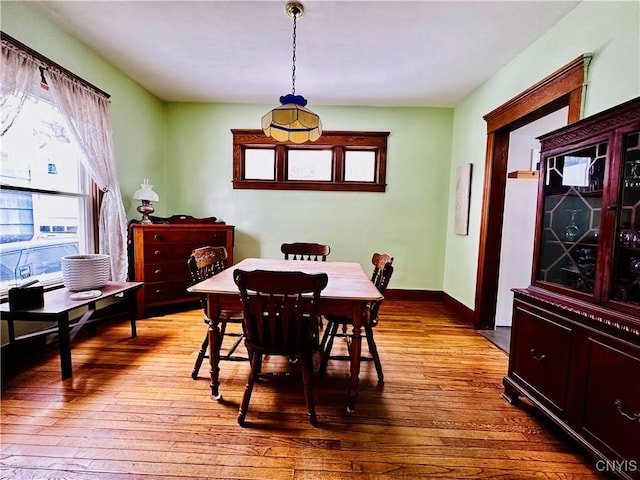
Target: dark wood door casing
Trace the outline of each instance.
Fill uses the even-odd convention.
[[[577,58],[523,92],[487,114],[483,117],[487,123],[487,143],[479,244],[475,305],[473,320],[474,327],[480,329],[494,329],[495,319],[502,233],[502,227],[507,171],[507,161],[510,132],[561,108],[568,106],[568,114],[567,123],[573,123],[581,118],[584,89],[587,71],[591,56],[586,54]]]

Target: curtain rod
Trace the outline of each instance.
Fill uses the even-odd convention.
[[[97,93],[109,99],[110,95],[77,75],[29,47],[2,31],[0,31],[0,38],[27,52],[35,58],[44,63],[48,67],[58,70],[76,80],[87,87],[93,90]]]

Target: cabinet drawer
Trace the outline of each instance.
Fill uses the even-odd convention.
[[[186,291],[188,285],[181,281],[176,282],[157,282],[145,283],[144,288],[145,305],[150,306],[174,303],[177,301],[198,301],[199,297]]]
[[[214,246],[226,246],[227,232],[223,229],[219,230],[203,229],[202,230],[190,228],[188,229],[183,229],[145,230],[143,234],[143,240],[145,244],[169,244],[177,242],[197,244],[199,246],[209,245]]]
[[[512,374],[528,385],[535,395],[558,413],[566,410],[566,398],[569,379],[570,360],[572,353],[572,328],[544,316],[538,310],[530,310],[521,304],[516,304],[514,310],[513,336],[512,340],[510,361]]]
[[[183,262],[185,271],[188,273],[187,261],[193,249],[207,245],[204,243],[157,243],[155,244],[145,245],[144,256],[143,256],[145,265],[150,264],[154,264],[170,262]]]
[[[633,461],[640,467],[640,348],[617,342],[607,338],[591,337],[587,341],[587,367],[582,426],[584,435],[601,448],[608,450],[613,459]]]
[[[190,285],[192,283],[186,260],[175,262],[145,263],[144,268],[144,282],[152,282],[181,281],[185,284]]]

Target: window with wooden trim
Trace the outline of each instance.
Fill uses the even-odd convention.
[[[386,188],[387,132],[325,131],[320,139],[314,142],[299,144],[277,141],[267,136],[260,130],[246,130],[233,129],[233,188],[238,189],[267,189],[384,192]]]
[[[4,299],[9,288],[36,280],[46,287],[55,287],[62,284],[61,257],[68,255],[96,252],[97,236],[97,221],[102,193],[91,179],[85,166],[86,156],[49,89],[47,79],[50,67],[74,80],[80,85],[93,89],[108,97],[106,93],[102,92],[67,70],[1,31],[2,39],[3,81],[9,84],[14,77],[28,78],[32,81],[14,82],[18,86],[3,95],[4,106],[0,142],[0,297]],[[23,59],[16,62],[6,60],[15,58]]]
[[[0,143],[0,217],[0,295],[4,295],[9,288],[26,281],[35,280],[46,286],[58,284],[62,281],[61,256],[95,251],[93,245],[94,202],[96,198],[92,194],[92,183],[80,160],[83,152],[71,134],[69,127],[56,106],[52,103],[46,90],[42,89],[39,97],[31,96],[24,104],[20,113]]]

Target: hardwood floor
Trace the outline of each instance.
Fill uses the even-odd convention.
[[[265,363],[265,372],[287,369],[290,375],[274,375],[256,385],[247,416],[248,428],[240,428],[235,421],[249,367],[244,361],[221,363],[222,402],[211,401],[206,359],[197,381],[189,376],[205,329],[199,310],[138,321],[138,338],[131,338],[127,321],[98,325],[98,335],[91,338],[81,333],[73,344],[74,377],[61,382],[56,348],[49,348],[35,356],[30,366],[11,378],[2,378],[1,479],[147,479],[369,480],[450,478],[555,479],[600,479],[593,462],[523,400],[516,408],[501,398],[501,380],[507,369],[507,355],[470,327],[456,320],[438,303],[386,301],[375,331],[385,375],[385,385],[377,385],[373,362],[363,363],[357,409],[352,415],[345,412],[347,362],[330,360],[326,375],[316,386],[318,427],[309,425],[298,366],[271,356]]]

